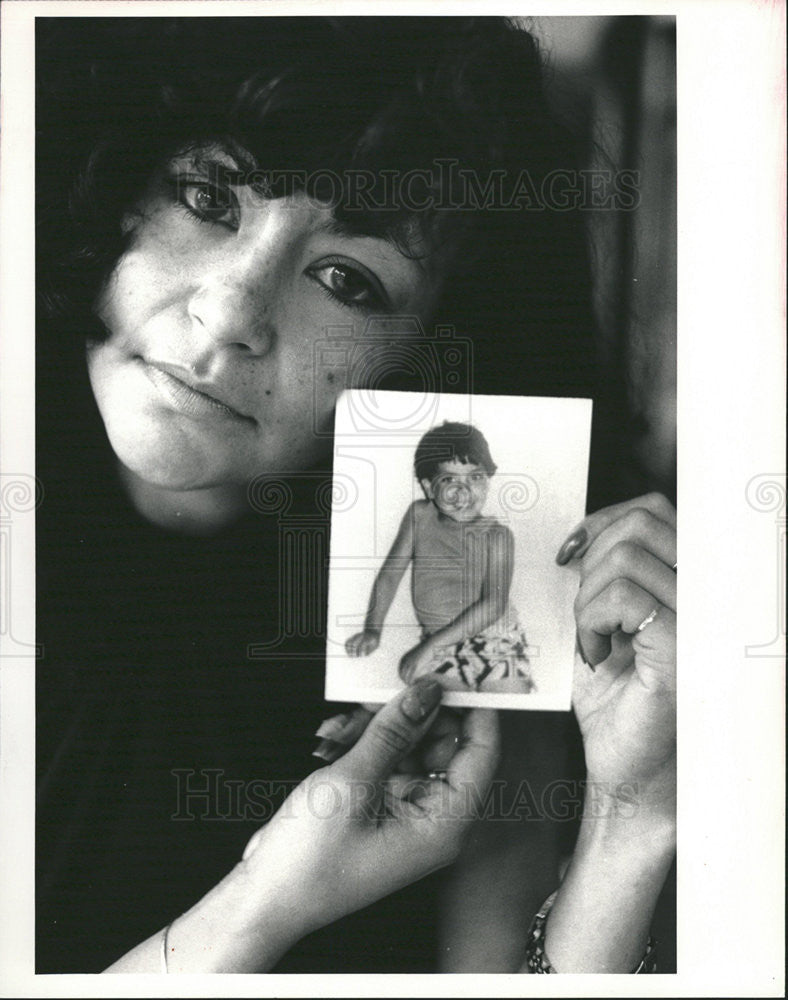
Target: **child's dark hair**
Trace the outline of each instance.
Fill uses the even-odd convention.
[[[453,461],[481,466],[492,477],[498,468],[492,458],[488,444],[483,434],[476,428],[468,424],[445,421],[442,425],[434,427],[425,433],[418,444],[414,459],[415,476],[419,480],[432,480],[438,472],[440,463]]]

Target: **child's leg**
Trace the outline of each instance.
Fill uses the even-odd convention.
[[[502,682],[513,682],[513,688],[519,693],[528,693],[535,689],[527,653],[527,640],[524,632],[518,625],[502,633],[487,632],[468,638],[445,650],[436,671],[449,680],[455,680],[457,690],[483,691],[485,684],[490,685]]]

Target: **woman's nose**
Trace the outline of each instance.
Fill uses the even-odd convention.
[[[260,356],[266,354],[271,348],[274,336],[268,296],[262,295],[262,289],[241,278],[207,275],[191,295],[187,306],[194,335],[208,340],[211,346],[231,347]]]

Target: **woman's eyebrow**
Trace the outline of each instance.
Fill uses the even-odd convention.
[[[429,274],[427,262],[429,254],[411,254],[404,251],[392,234],[388,233],[382,233],[370,222],[369,227],[365,227],[362,219],[352,223],[332,216],[325,221],[322,227],[329,235],[350,239],[363,239],[372,240],[391,248],[403,260],[413,265],[425,276]]]
[[[225,142],[208,142],[185,146],[178,150],[172,159],[188,159],[196,169],[211,170],[214,180],[229,184],[254,186],[255,182],[261,175],[255,160],[243,150]]]

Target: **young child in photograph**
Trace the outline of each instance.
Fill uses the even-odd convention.
[[[350,657],[368,656],[378,647],[385,619],[405,570],[412,563],[411,601],[422,632],[421,641],[401,658],[398,672],[405,682],[433,671],[443,676],[453,690],[528,692],[535,690],[528,661],[526,636],[508,599],[514,567],[514,536],[508,527],[483,513],[491,478],[497,470],[482,432],[467,424],[445,422],[424,434],[415,451],[414,472],[426,498],[414,500],[404,515],[393,544],[373,584],[364,629],[345,643]]]

